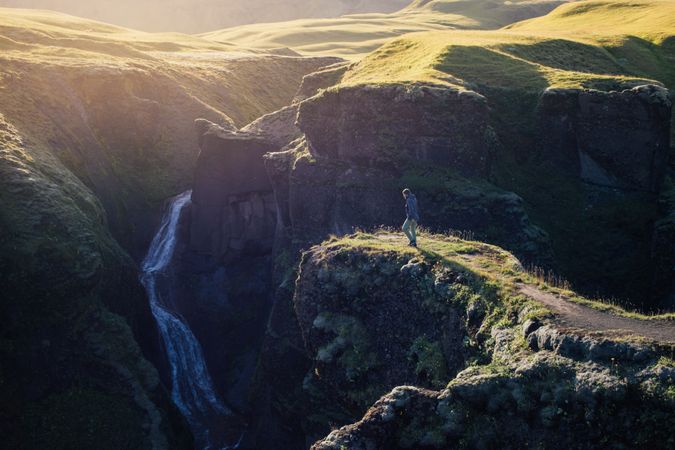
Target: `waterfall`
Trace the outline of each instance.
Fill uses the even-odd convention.
[[[219,400],[208,371],[201,346],[184,319],[165,302],[159,288],[162,281],[170,281],[171,274],[168,269],[176,247],[178,222],[183,208],[190,203],[191,191],[187,191],[173,198],[142,264],[141,281],[147,292],[152,312],[157,322],[164,344],[171,370],[172,384],[172,399],[188,422],[195,437],[196,445],[199,450],[228,448],[221,442],[212,442],[214,438],[209,436],[209,431],[215,423],[230,415],[231,411]]]

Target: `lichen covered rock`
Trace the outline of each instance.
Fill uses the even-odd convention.
[[[536,304],[508,293],[508,264],[503,259],[500,266],[490,266],[489,247],[454,247],[462,241],[437,242],[438,237],[428,236],[423,255],[410,259],[415,251],[401,249],[386,236],[355,235],[336,241],[328,241],[305,255],[297,284],[295,306],[308,350],[314,361],[315,385],[329,386],[342,401],[359,392],[358,378],[374,374],[383,387],[399,378],[405,381],[374,403],[360,420],[332,431],[312,446],[312,450],[368,449],[542,448],[555,449],[630,448],[670,448],[675,442],[669,428],[675,425],[675,363],[668,357],[673,347],[632,339],[563,328],[543,311],[536,312]],[[440,324],[441,330],[419,320],[421,312],[432,317],[453,315],[459,322]],[[411,372],[422,369],[449,382],[412,381]],[[381,357],[388,341],[410,349],[407,360],[401,351],[390,351],[391,359]],[[448,333],[466,342],[448,348],[438,336]],[[427,369],[437,360],[446,361],[448,372],[442,373]],[[411,329],[436,333],[410,343]],[[485,276],[499,278],[499,287],[492,291]],[[488,274],[480,276],[468,268],[482,267]],[[461,370],[450,369],[453,354]],[[416,352],[415,367],[410,367],[412,352]],[[474,263],[461,263],[465,254]],[[362,287],[369,295],[360,297]]]
[[[435,281],[441,275],[435,274],[432,267],[421,261],[408,261],[405,257],[386,253],[373,255],[338,247],[327,249],[319,247],[304,255],[295,292],[294,306],[307,349],[315,363],[312,376],[316,382],[327,386],[348,407],[363,408],[370,404],[382,393],[397,385],[406,383],[439,388],[463,366],[468,353],[465,348],[466,329],[462,311],[453,308],[450,300],[444,300],[435,293]],[[460,280],[453,288],[463,293]]]
[[[460,91],[440,86],[417,84],[337,86],[324,91],[300,104],[298,124],[307,137],[310,152],[316,156],[346,161],[368,166],[396,165],[409,160],[421,160],[452,168],[466,174],[483,175],[487,174],[491,145],[488,126],[488,105],[483,97],[471,91]]]

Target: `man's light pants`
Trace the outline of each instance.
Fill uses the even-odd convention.
[[[407,218],[402,227],[403,231],[410,241],[412,243],[416,243],[416,236],[417,222],[413,219]]]

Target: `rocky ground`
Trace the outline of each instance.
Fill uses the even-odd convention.
[[[392,239],[387,235],[360,234],[325,242],[306,253],[299,274],[294,303],[308,352],[315,363],[305,382],[307,389],[321,390],[345,408],[355,400],[344,395],[358,393],[360,382],[380,392],[391,391],[371,406],[360,421],[338,429],[313,445],[312,449],[429,448],[633,448],[644,445],[666,448],[674,444],[665,426],[674,423],[675,364],[672,359],[675,328],[672,321],[659,324],[662,335],[646,338],[657,320],[632,320],[620,334],[603,329],[603,322],[589,330],[563,307],[539,302],[544,293],[507,253],[493,247],[440,236],[421,236],[419,250],[411,250],[402,239]],[[425,319],[446,322],[444,327],[410,327],[420,321],[409,309],[424,311]],[[588,309],[607,322],[618,320],[610,314]],[[409,335],[409,329],[420,330],[419,336]],[[367,356],[368,365],[358,359]]]

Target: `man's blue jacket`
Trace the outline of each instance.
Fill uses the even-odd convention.
[[[414,221],[418,222],[420,220],[417,200],[414,194],[410,193],[406,200],[406,214],[408,219],[416,220]]]

